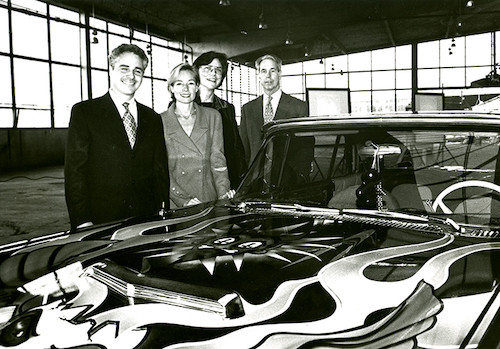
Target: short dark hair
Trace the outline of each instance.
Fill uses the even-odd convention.
[[[110,66],[113,68],[116,61],[122,54],[127,53],[132,53],[138,56],[143,62],[143,68],[145,69],[149,62],[149,58],[145,53],[139,46],[132,44],[122,44],[115,48],[114,48],[108,58]]]
[[[218,59],[220,62],[222,66],[222,81],[226,77],[228,69],[228,58],[226,54],[214,51],[210,51],[202,54],[193,62],[193,65],[198,71],[201,66],[205,65],[209,65],[214,59]]]

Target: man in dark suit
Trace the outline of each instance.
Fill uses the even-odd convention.
[[[281,67],[282,63],[281,59],[273,55],[268,54],[257,59],[255,63],[260,83],[263,89],[263,95],[243,105],[242,109],[240,127],[240,134],[244,148],[247,161],[249,165],[255,157],[262,143],[262,126],[269,121],[296,117],[307,116],[308,112],[306,103],[281,91]]]
[[[144,216],[155,214],[165,205],[169,205],[169,183],[168,164],[161,117],[151,109],[135,101],[134,96],[143,79],[143,75],[149,60],[143,50],[136,45],[124,44],[114,49],[109,57],[111,87],[104,96],[75,104],[72,109],[65,156],[65,192],[72,230],[81,227],[124,219],[129,217]]]

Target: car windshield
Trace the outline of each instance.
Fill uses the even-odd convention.
[[[250,169],[236,196],[237,201],[282,202],[318,207],[341,209],[368,209],[423,214],[431,216],[451,217],[455,221],[462,224],[498,226],[500,221],[500,145],[499,132],[458,130],[404,128],[386,129],[378,126],[371,128],[286,132],[276,132],[268,138]]]

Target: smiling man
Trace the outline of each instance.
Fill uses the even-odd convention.
[[[165,142],[163,137],[161,117],[151,109],[137,102],[134,98],[135,93],[142,83],[144,73],[149,61],[143,50],[136,45],[122,44],[113,50],[109,58],[110,89],[105,95],[98,98],[81,102],[73,106],[67,140],[65,162],[65,193],[72,229],[134,217],[153,215],[169,204],[169,178]]]
[[[258,78],[263,90],[263,95],[245,104],[242,108],[240,128],[240,134],[243,144],[247,161],[250,164],[253,160],[262,143],[262,125],[275,119],[283,119],[304,116],[308,115],[307,104],[303,101],[282,92],[281,87],[281,67],[282,63],[281,59],[276,56],[268,54],[261,57],[256,60],[255,65],[258,74]]]

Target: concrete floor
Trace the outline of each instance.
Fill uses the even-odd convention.
[[[0,191],[1,195],[0,214],[0,236],[2,244],[22,239],[63,231],[69,230],[70,226],[64,195],[64,175],[63,166],[58,167],[51,167],[19,172],[5,173],[0,174]]]

